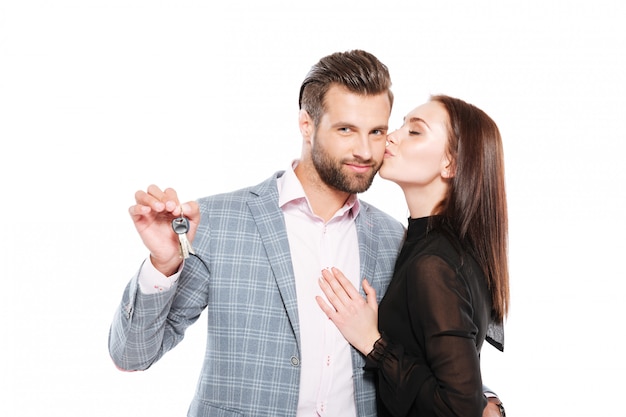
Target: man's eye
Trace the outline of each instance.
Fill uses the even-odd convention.
[[[377,135],[385,135],[385,132],[383,130],[377,129],[372,131],[372,134]]]
[[[338,129],[340,132],[344,133],[348,133],[352,130],[348,127],[342,127]]]

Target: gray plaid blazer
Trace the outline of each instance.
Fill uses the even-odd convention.
[[[298,402],[300,371],[300,338],[295,283],[283,214],[279,207],[276,180],[283,172],[278,173],[256,186],[229,193],[199,199],[201,222],[193,243],[196,253],[207,265],[192,257],[188,259],[176,284],[170,291],[153,295],[143,295],[137,288],[137,274],[126,288],[110,329],[109,350],[115,365],[124,370],[145,370],[182,340],[186,328],[197,320],[203,310],[207,309],[208,331],[206,351],[202,370],[188,416],[295,416]],[[360,251],[361,273],[375,288],[380,300],[392,276],[395,261],[405,234],[404,225],[362,201],[356,222]],[[374,376],[363,371],[364,357],[352,349],[355,395],[359,417],[376,416]]]

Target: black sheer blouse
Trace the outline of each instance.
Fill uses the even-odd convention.
[[[461,244],[451,231],[443,225],[429,231],[430,218],[409,219],[407,239],[397,260],[393,279],[379,306],[379,328],[382,336],[367,357],[366,368],[377,373],[380,404],[379,416],[481,416],[486,403],[483,391],[480,367],[480,351],[490,325],[492,304],[486,281],[481,269],[473,257],[460,251]]]

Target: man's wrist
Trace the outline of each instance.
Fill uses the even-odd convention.
[[[496,403],[499,408],[499,412],[500,410],[501,417],[506,417],[506,415],[504,407],[502,403],[503,402]]]
[[[177,258],[169,261],[163,262],[158,261],[151,253],[150,255],[150,262],[155,269],[161,273],[166,277],[169,277],[173,275],[179,270],[181,265],[183,262],[182,257]]]
[[[506,417],[506,415],[504,407],[502,402],[496,397],[489,397],[488,400],[489,402],[493,403],[498,407],[501,417]]]

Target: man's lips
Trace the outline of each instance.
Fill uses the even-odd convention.
[[[351,169],[356,172],[360,173],[364,173],[369,171],[374,167],[371,165],[365,165],[359,164],[347,163],[346,165]]]

